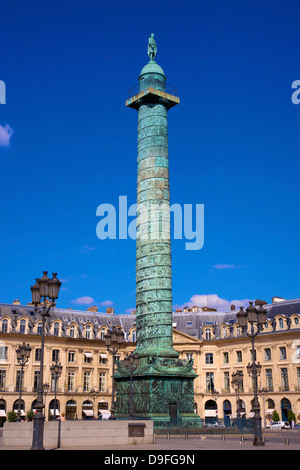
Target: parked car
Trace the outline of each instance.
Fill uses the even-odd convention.
[[[289,422],[279,421],[271,421],[271,423],[265,427],[267,428],[265,429],[289,429],[290,427],[290,426]]]
[[[224,423],[220,422],[209,422],[204,425],[204,427],[210,428],[214,428],[221,427],[221,428],[225,427]]]

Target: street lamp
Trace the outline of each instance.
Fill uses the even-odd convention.
[[[237,414],[237,418],[239,418],[241,417],[240,408],[240,402],[239,393],[241,389],[243,382],[243,372],[239,370],[233,373],[232,374],[232,379],[231,383],[235,390],[236,394],[236,404]]]
[[[32,302],[34,306],[34,312],[40,314],[42,318],[41,345],[40,370],[39,377],[38,391],[36,403],[36,413],[33,419],[33,438],[31,450],[44,450],[43,439],[45,417],[43,411],[44,407],[43,400],[43,377],[44,355],[44,342],[46,318],[51,316],[50,313],[51,308],[55,306],[55,301],[58,297],[61,282],[56,277],[58,273],[53,273],[53,277],[51,280],[47,275],[49,271],[44,271],[43,275],[40,279],[36,279],[36,283],[31,288],[32,298]],[[47,304],[47,299],[51,300]]]
[[[124,334],[122,330],[113,326],[110,330],[109,329],[104,337],[106,346],[108,352],[112,354],[113,358],[112,382],[112,395],[111,410],[111,414],[109,419],[113,420],[117,418],[115,418],[115,398],[114,400],[115,392],[115,356],[124,340]]]
[[[255,338],[263,329],[266,319],[267,311],[261,306],[257,309],[253,306],[253,302],[251,302],[248,308],[244,311],[242,306],[237,314],[237,319],[238,323],[241,328],[243,333],[246,333],[251,340],[252,350],[252,364],[248,364],[247,369],[248,373],[252,376],[253,382],[254,396],[252,409],[254,413],[253,422],[254,420],[254,436],[253,445],[259,446],[263,446],[264,442],[262,432],[260,409],[260,405],[258,399],[258,383],[257,379],[261,369],[261,365],[255,362],[255,353],[254,344]],[[250,331],[247,330],[247,324],[250,323]]]
[[[129,415],[130,419],[133,419],[133,414],[132,385],[132,379],[133,373],[137,368],[139,364],[139,355],[136,353],[132,353],[132,352],[124,358],[124,364],[127,370],[129,371],[130,375],[130,406]]]
[[[17,350],[16,348],[17,360],[18,362],[21,367],[20,382],[19,387],[19,401],[18,406],[17,417],[16,421],[21,421],[21,401],[22,387],[23,373],[24,367],[28,361],[30,356],[31,350],[32,350],[29,344],[26,345],[24,341],[23,344],[18,346]]]
[[[56,417],[57,401],[57,399],[56,401],[57,387],[57,382],[62,373],[63,366],[59,363],[56,361],[50,368],[51,375],[53,380],[54,380],[54,409],[53,418],[55,421]]]

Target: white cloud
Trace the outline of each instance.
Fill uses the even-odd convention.
[[[84,297],[80,297],[74,300],[72,300],[72,303],[79,305],[89,305],[93,303],[94,301],[94,299],[92,297],[88,296],[82,296]]]
[[[185,307],[191,308],[192,306],[205,307],[210,307],[217,308],[218,311],[230,311],[230,307],[233,303],[237,309],[242,306],[246,308],[249,304],[249,300],[250,301],[254,299],[236,299],[232,300],[224,299],[220,297],[216,294],[194,294],[190,300],[181,306],[176,306],[176,309],[182,309]]]
[[[9,147],[10,143],[10,139],[13,133],[13,131],[11,127],[7,124],[3,126],[1,124],[0,127],[0,147]]]
[[[236,264],[217,264],[212,267],[219,270],[226,269],[242,269],[244,266]]]
[[[101,301],[99,305],[103,306],[107,306],[107,307],[115,305],[114,304],[114,302],[110,300],[106,300],[102,302]]]

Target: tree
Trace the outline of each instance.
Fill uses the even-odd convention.
[[[292,420],[295,422],[296,421],[296,417],[294,412],[291,410],[289,410],[288,413],[288,420],[291,424]]]
[[[272,414],[272,421],[276,422],[280,421],[280,418],[278,413],[275,409]]]

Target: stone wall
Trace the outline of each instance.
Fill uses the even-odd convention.
[[[149,420],[145,421],[118,420],[114,421],[107,420],[103,421],[99,420],[85,421],[65,421],[61,422],[60,443],[60,448],[71,448],[82,449],[86,448],[95,449],[102,446],[108,447],[113,446],[120,446],[132,444],[149,444],[153,443],[153,422]],[[4,424],[3,437],[3,447],[9,449],[30,449],[32,444],[33,428],[33,422],[7,422]],[[58,447],[58,440],[59,420],[52,422],[45,422],[44,435],[44,445],[45,449],[54,449]],[[145,423],[144,432],[144,437],[139,437],[136,435],[129,437],[129,425],[140,424]],[[134,432],[134,429],[132,434],[139,434]]]

